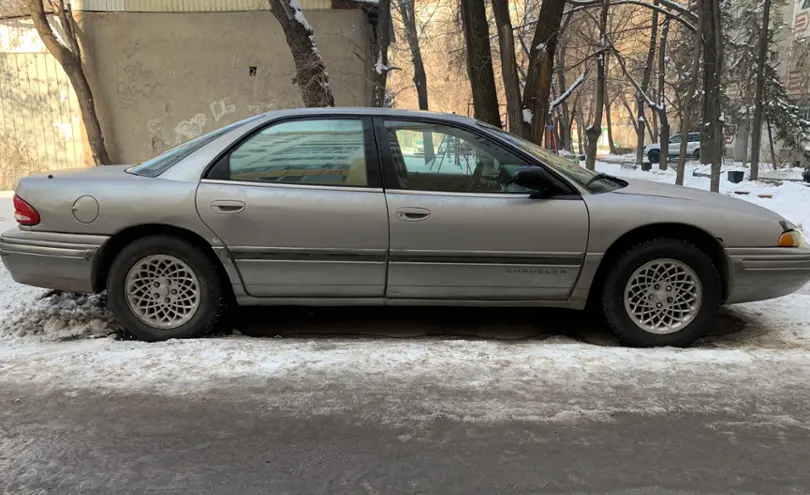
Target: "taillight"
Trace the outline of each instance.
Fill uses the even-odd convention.
[[[21,225],[30,226],[37,225],[40,221],[40,214],[29,204],[17,195],[13,196],[13,203],[15,212],[14,216],[17,222]]]

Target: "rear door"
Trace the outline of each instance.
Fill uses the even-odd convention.
[[[588,234],[588,214],[583,199],[577,194],[544,199],[531,198],[531,191],[509,183],[509,177],[520,167],[538,165],[521,158],[490,139],[469,129],[431,121],[374,119],[382,157],[390,222],[390,257],[387,295],[389,299],[504,300],[565,300],[571,292],[583,263]],[[549,185],[565,190],[565,183]],[[425,149],[419,149],[420,139]]]
[[[371,120],[360,117],[320,117],[276,122],[252,134],[219,160],[201,181],[196,198],[198,211],[202,219],[226,244],[236,263],[248,294],[255,297],[352,298],[383,297],[385,288],[386,260],[388,245],[388,220]]]

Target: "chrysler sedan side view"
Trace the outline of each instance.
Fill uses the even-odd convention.
[[[500,129],[460,116],[386,109],[330,108],[280,111],[254,117],[197,138],[137,166],[111,166],[30,176],[21,180],[13,200],[19,227],[4,233],[0,242],[3,263],[18,283],[85,293],[107,290],[109,305],[124,327],[137,337],[150,341],[201,336],[214,328],[226,305],[445,305],[601,308],[611,328],[629,345],[687,345],[704,334],[718,305],[781,297],[797,290],[810,279],[810,249],[804,246],[800,231],[776,213],[741,200],[693,189],[594,173]]]

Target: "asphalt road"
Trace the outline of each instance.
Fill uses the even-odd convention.
[[[57,493],[264,494],[569,494],[804,494],[810,492],[810,436],[806,429],[784,425],[776,429],[746,423],[741,410],[736,415],[617,415],[609,422],[578,421],[568,425],[518,422],[479,425],[436,418],[417,427],[391,426],[354,420],[351,413],[337,416],[281,415],[272,412],[273,396],[247,398],[238,389],[215,393],[205,399],[96,393],[88,391],[41,395],[32,390],[0,390],[0,493],[21,494]],[[782,408],[803,407],[786,397]],[[356,408],[376,407],[375,403],[357,403]]]

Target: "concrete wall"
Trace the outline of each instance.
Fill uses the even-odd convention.
[[[269,110],[302,106],[299,88],[291,82],[295,72],[293,60],[282,30],[270,11],[178,13],[84,12],[78,14],[90,70],[89,78],[101,112],[102,124],[113,160],[122,163],[137,163],[195,136],[249,116]],[[370,104],[371,95],[367,66],[354,52],[366,57],[370,50],[371,29],[362,10],[310,10],[305,13],[315,31],[318,44],[326,63],[337,104],[343,106],[362,106]],[[251,66],[257,69],[251,76]]]

